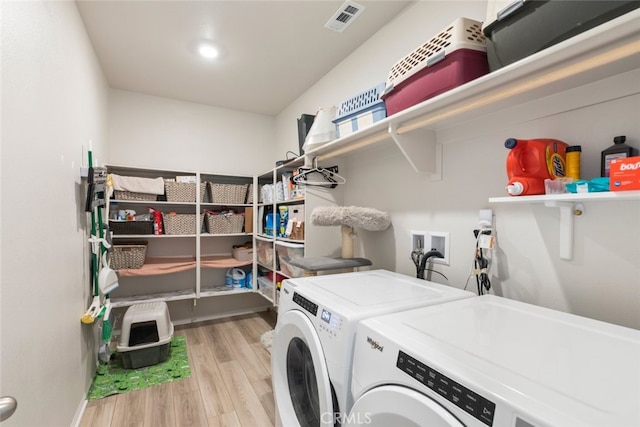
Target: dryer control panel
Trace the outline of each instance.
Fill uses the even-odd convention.
[[[323,321],[319,325],[319,329],[327,333],[330,338],[336,338],[341,332],[343,324],[341,317],[336,314],[331,312],[325,308],[321,308],[321,315],[320,319]]]
[[[315,316],[313,317],[317,316],[318,309],[318,305],[315,303],[304,297],[296,292],[294,292],[293,301],[295,303],[299,305],[306,310]]]
[[[406,373],[427,387],[465,411],[488,426],[492,426],[495,410],[495,403],[483,397],[423,363],[399,350],[396,367]]]

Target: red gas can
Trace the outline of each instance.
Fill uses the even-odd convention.
[[[507,156],[506,165],[507,174],[509,181],[507,188],[508,194],[513,196],[545,194],[544,180],[565,177],[566,173],[565,153],[568,144],[556,139],[533,139],[529,140],[510,138],[505,141],[505,147],[510,150]]]

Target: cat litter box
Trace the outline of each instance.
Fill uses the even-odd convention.
[[[170,319],[167,304],[163,302],[155,302],[132,305],[128,308],[123,318],[122,331],[117,347],[117,351],[122,361],[123,367],[127,369],[135,369],[163,362],[169,357],[171,341],[174,330],[174,326]]]

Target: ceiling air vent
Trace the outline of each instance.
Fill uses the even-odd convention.
[[[365,7],[351,1],[346,1],[331,18],[325,25],[325,27],[337,32],[343,32],[355,19],[364,9]]]

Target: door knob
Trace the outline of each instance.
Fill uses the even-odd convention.
[[[5,396],[0,398],[0,422],[4,421],[10,417],[14,413],[17,408],[17,403],[16,399],[10,396]]]

